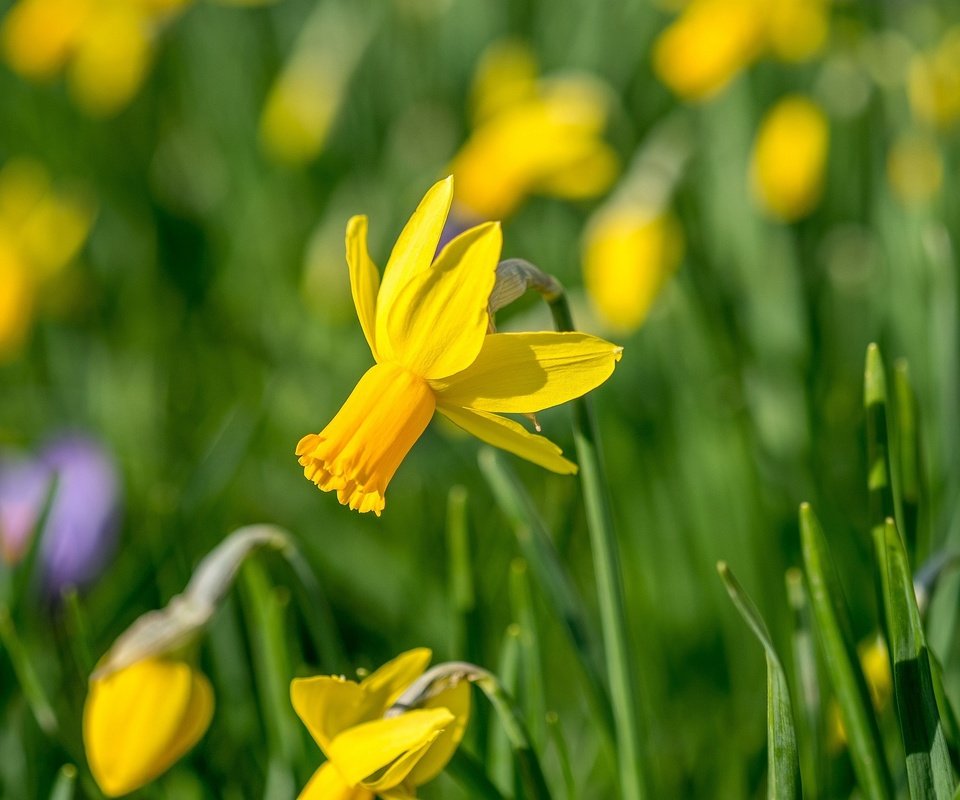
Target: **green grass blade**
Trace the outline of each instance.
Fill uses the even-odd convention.
[[[894,503],[888,456],[887,399],[886,381],[882,359],[879,348],[874,342],[867,347],[864,377],[864,398],[866,418],[869,504],[871,525],[875,528],[882,528],[887,518],[894,515]]]
[[[898,359],[893,366],[896,431],[896,466],[902,514],[903,532],[908,552],[914,563],[920,563],[927,553],[927,543],[921,540],[918,529],[921,488],[920,444],[916,395],[913,389],[906,360]]]
[[[894,687],[901,735],[906,755],[907,774],[911,797],[915,800],[923,799],[948,800],[953,796],[956,784],[951,765],[943,727],[940,718],[927,647],[914,592],[912,575],[899,533],[893,520],[887,519],[884,529],[884,538],[886,572],[883,578],[885,613],[890,634],[890,645],[893,662]]]
[[[479,457],[480,469],[488,483],[496,501],[512,527],[520,549],[549,607],[563,624],[586,675],[586,683],[594,709],[601,722],[600,731],[609,743],[613,743],[613,715],[602,669],[596,654],[595,639],[587,622],[588,618],[583,601],[558,553],[539,513],[513,471],[508,467],[503,458],[492,449],[482,448]]]
[[[788,684],[784,670],[761,614],[725,562],[719,562],[717,566],[718,572],[733,603],[764,648],[767,668],[767,683],[768,785],[767,797],[773,800],[792,800],[802,795],[797,743]]]
[[[457,749],[444,771],[472,797],[481,800],[503,800],[503,796],[486,775],[482,763],[468,753],[462,747]]]
[[[520,630],[519,642],[520,650],[520,667],[523,690],[520,700],[535,747],[542,748],[546,737],[546,702],[544,694],[544,676],[540,638],[534,610],[527,563],[519,558],[512,561],[510,579],[510,595],[514,619]]]
[[[74,796],[77,777],[77,770],[75,766],[71,764],[64,764],[58,772],[57,777],[50,795],[50,800],[72,800]]]
[[[831,559],[824,533],[809,504],[803,503],[800,508],[800,528],[803,557],[813,613],[825,661],[837,698],[848,740],[851,759],[858,782],[865,796],[871,800],[893,797],[891,777],[883,752],[877,721],[872,711],[870,696],[859,663],[850,626],[849,615],[837,573]]]
[[[818,673],[814,638],[809,599],[804,583],[802,569],[790,568],[785,575],[787,594],[793,617],[792,634],[792,652],[804,725],[798,726],[804,786],[808,797],[818,797],[821,784],[826,771],[822,706],[822,695]]]

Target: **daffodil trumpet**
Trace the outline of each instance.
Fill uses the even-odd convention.
[[[306,477],[324,491],[335,491],[339,502],[361,512],[382,513],[387,486],[404,458],[437,411],[472,435],[559,474],[575,474],[578,466],[561,456],[561,449],[545,437],[534,435],[501,413],[529,415],[583,395],[608,379],[621,356],[622,348],[593,336],[575,332],[490,333],[489,301],[495,288],[502,238],[499,222],[485,222],[456,236],[433,258],[453,199],[453,179],[449,177],[432,186],[396,241],[382,277],[366,250],[367,218],[356,215],[347,224],[346,251],[353,296],[361,326],[375,361],[330,423],[319,433],[304,435],[295,450]]]

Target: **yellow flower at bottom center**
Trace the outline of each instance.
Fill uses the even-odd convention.
[[[324,491],[336,490],[339,502],[361,512],[374,511],[379,514],[385,506],[384,495],[388,483],[406,455],[428,425],[436,408],[435,395],[425,380],[398,364],[385,363],[373,366],[361,379],[339,412],[320,434],[309,434],[301,439],[296,451],[307,477]]]

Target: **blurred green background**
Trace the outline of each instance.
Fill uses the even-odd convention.
[[[350,214],[369,215],[371,254],[381,267],[406,217],[472,133],[470,91],[479,60],[491,44],[508,38],[527,43],[544,76],[585,70],[605,85],[610,111],[602,137],[620,157],[622,183],[644,172],[642,155],[662,152],[675,174],[658,200],[683,231],[683,255],[638,328],[611,329],[583,289],[583,231],[616,186],[584,200],[531,193],[504,222],[504,256],[526,258],[566,283],[580,327],[625,346],[615,375],[595,394],[617,523],[645,724],[643,742],[659,797],[759,797],[765,788],[764,656],[726,599],[714,563],[725,558],[757,601],[785,652],[790,629],[783,572],[799,562],[796,506],[809,499],[829,532],[860,639],[874,630],[862,393],[864,348],[876,340],[887,359],[907,358],[918,401],[923,460],[922,553],[930,553],[960,538],[960,346],[956,260],[958,136],[949,103],[960,104],[960,50],[947,48],[933,116],[911,86],[921,58],[933,58],[960,18],[954,3],[843,2],[819,7],[828,24],[822,42],[798,62],[759,45],[732,62],[721,85],[701,98],[670,90],[654,64],[658,38],[684,12],[683,3],[467,0],[282,0],[262,6],[200,2],[177,9],[151,29],[151,60],[128,103],[92,115],[59,74],[39,81],[0,65],[0,165],[25,156],[43,165],[55,185],[79,190],[94,212],[87,241],[55,277],[38,284],[28,332],[0,365],[0,444],[28,452],[60,430],[83,430],[107,444],[119,462],[124,499],[117,555],[79,599],[95,658],[139,614],[161,605],[184,586],[195,563],[233,528],[259,520],[291,530],[324,588],[347,659],[315,650],[287,573],[266,559],[283,631],[288,677],[375,667],[405,648],[430,646],[437,662],[465,656],[451,597],[446,521],[450,487],[466,486],[477,601],[472,623],[478,663],[497,670],[505,631],[516,616],[508,585],[518,546],[477,465],[478,444],[435,422],[399,468],[382,518],[349,512],[305,481],[292,451],[301,436],[325,426],[371,361],[350,300],[341,235]],[[201,647],[201,663],[218,696],[213,725],[198,747],[145,793],[144,797],[291,797],[321,759],[290,709],[267,711],[251,589],[242,580]],[[0,655],[0,795],[12,798],[48,797],[59,765],[76,759],[85,677],[73,655],[70,615],[22,602],[14,622],[64,728],[52,739],[33,721],[8,657]],[[751,156],[760,121],[777,100],[792,92],[809,96],[829,122],[822,191],[800,219],[784,221],[764,210],[751,183]],[[579,797],[615,797],[616,773],[564,631],[534,590],[547,709],[558,712]],[[327,45],[337,53],[320,68],[334,87],[330,126],[315,157],[279,160],[264,143],[262,116],[273,86],[296,56]],[[591,611],[595,593],[579,483],[507,457],[545,518]],[[960,700],[960,670],[953,622],[959,585],[947,579],[934,601],[929,633],[954,698]],[[529,297],[498,315],[501,329],[549,329],[547,310]],[[544,432],[572,453],[567,408],[542,414]],[[849,796],[853,780],[839,753],[821,796]],[[421,791],[425,798],[464,796],[445,775]],[[295,732],[292,750],[272,730],[277,712]],[[562,786],[556,751],[544,747],[548,778]]]

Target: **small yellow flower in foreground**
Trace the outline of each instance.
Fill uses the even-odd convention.
[[[919,120],[941,128],[948,128],[960,119],[960,26],[949,29],[932,52],[915,57],[910,66],[908,79],[909,99],[915,115]]]
[[[291,700],[296,712],[328,759],[317,771],[299,796],[300,800],[369,800],[375,794],[387,800],[401,800],[415,797],[416,788],[432,780],[444,769],[462,739],[469,718],[471,703],[470,685],[465,680],[443,690],[415,709],[391,715],[385,714],[400,696],[425,670],[431,658],[431,650],[421,648],[409,651],[392,660],[359,683],[335,676],[322,676],[294,680],[291,684]]]
[[[870,695],[873,707],[878,712],[883,711],[889,703],[892,696],[893,688],[889,651],[882,637],[877,636],[871,640],[866,640],[860,643],[857,648],[861,667]],[[834,700],[831,704],[828,714],[827,745],[832,752],[837,752],[847,744],[847,734],[841,718],[838,703]]]
[[[822,192],[829,140],[829,130],[827,118],[821,108],[810,100],[800,95],[792,95],[781,100],[769,111],[762,121],[755,141],[752,163],[752,172],[755,194],[762,207],[774,217],[786,221],[794,221],[810,213],[818,203]]]
[[[382,278],[366,250],[367,217],[355,216],[347,224],[346,247],[353,296],[360,324],[377,364],[367,371],[336,416],[321,433],[304,436],[295,449],[306,476],[324,491],[336,491],[339,502],[362,512],[382,512],[386,487],[401,462],[437,411],[470,434],[553,471],[570,474],[577,466],[562,457],[560,448],[542,436],[534,435],[499,413],[531,414],[580,396],[606,381],[620,357],[622,348],[587,334],[546,332],[489,334],[488,300],[494,286],[502,239],[499,223],[483,223],[450,240],[434,261],[434,255],[453,197],[453,179],[448,178],[432,186],[396,241]]]
[[[592,302],[600,316],[611,328],[627,332],[634,330],[642,324],[661,290],[680,262],[683,250],[683,236],[678,221],[668,212],[623,204],[600,210],[586,227],[583,248],[583,265],[585,286]]]
[[[467,215],[481,219],[501,219],[511,214],[530,194],[542,194],[571,199],[595,197],[610,187],[619,170],[619,161],[614,151],[600,138],[607,121],[608,97],[596,80],[585,76],[569,76],[536,82],[536,63],[526,46],[510,43],[497,45],[482,60],[475,81],[473,102],[475,130],[450,164],[458,187],[458,204]]]
[[[84,709],[83,722],[83,739],[91,771],[102,791],[109,796],[123,795],[142,787],[165,771],[196,744],[208,727],[213,713],[213,693],[207,678],[183,661],[161,658],[148,658],[102,678],[92,681]]]
[[[823,0],[692,0],[678,17],[660,36],[654,46],[654,68],[659,78],[679,96],[692,101],[705,100],[717,94],[741,71],[768,51],[781,60],[802,61],[816,54],[824,46],[828,27],[828,3]]]

